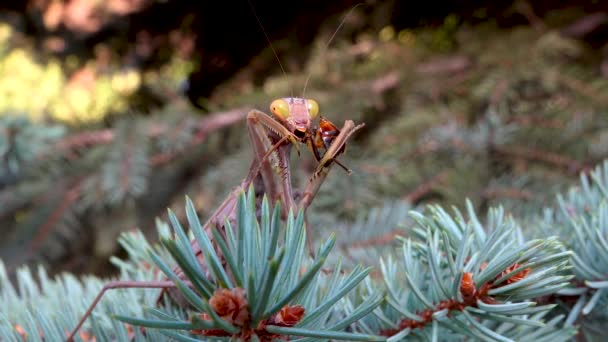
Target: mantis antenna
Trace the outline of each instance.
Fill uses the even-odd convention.
[[[256,19],[274,55],[277,61],[284,76],[287,77],[287,74],[276,51],[258,15],[251,1],[252,0],[247,0],[248,4],[251,8],[252,12]],[[291,95],[293,98],[294,94],[293,89],[290,85],[291,89]]]
[[[246,0],[252,12],[270,47],[277,61],[284,76],[288,76],[282,64],[279,56],[260,19],[251,0]],[[326,51],[329,46],[333,41],[337,34],[343,26],[348,18],[351,16],[355,9],[361,6],[366,5],[365,3],[358,3],[351,8],[342,19],[340,23],[332,35],[323,48],[323,51]],[[302,98],[305,98],[306,89],[311,77],[311,73],[310,72],[305,81],[302,94]],[[291,87],[291,97],[294,97],[293,87]]]
[[[366,5],[365,3],[358,3],[351,8],[342,19],[340,23],[332,35],[323,48],[322,53],[324,53],[328,48],[338,33],[355,9],[361,6]],[[307,87],[308,84],[312,75],[312,74],[310,71],[305,81],[304,88],[303,86],[302,98],[306,98],[305,95]]]

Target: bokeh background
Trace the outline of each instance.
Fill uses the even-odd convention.
[[[367,125],[354,137],[341,160],[355,171],[349,178],[339,168],[332,171],[309,212],[310,226],[319,235],[339,227],[346,230],[370,215],[405,216],[407,208],[433,203],[461,206],[468,197],[480,211],[499,204],[519,215],[535,215],[561,190],[608,156],[608,3],[604,1],[367,1],[356,7],[357,1],[251,1],[239,1],[131,0],[36,0],[3,2],[0,17],[0,255],[11,271],[20,265],[42,263],[54,272],[111,274],[108,256],[124,254],[115,242],[120,232],[140,228],[153,240],[155,217],[164,217],[168,206],[183,217],[184,195],[191,196],[204,219],[247,173],[253,155],[243,119],[251,108],[265,110],[274,98],[301,94],[307,78],[311,77],[305,95],[319,102],[322,114],[338,124],[349,118]],[[301,156],[293,155],[294,188],[299,188],[316,164],[305,148]],[[369,236],[369,243],[388,243],[385,230],[376,240]],[[345,241],[343,249],[357,245],[355,241]]]

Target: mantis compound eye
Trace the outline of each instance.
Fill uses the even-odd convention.
[[[318,115],[319,111],[319,107],[318,103],[314,100],[310,99],[306,99],[307,107],[309,113],[311,118],[315,118]]]
[[[270,106],[270,109],[273,114],[282,119],[285,119],[290,116],[289,104],[288,103],[285,99],[277,99],[272,102]]]

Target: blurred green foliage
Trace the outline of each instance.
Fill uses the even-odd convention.
[[[70,124],[89,124],[98,122],[109,114],[120,114],[130,111],[130,97],[145,85],[154,85],[160,82],[168,89],[176,89],[179,82],[184,79],[193,68],[193,63],[175,56],[165,65],[153,71],[149,72],[123,65],[118,61],[113,61],[108,65],[97,60],[81,61],[75,54],[64,59],[41,55],[41,51],[36,49],[7,23],[0,23],[0,104],[0,115],[11,115],[10,113],[26,114],[30,119],[37,121],[52,120]],[[100,45],[97,50],[108,49]]]
[[[498,205],[522,214],[536,213],[555,192],[565,188],[578,174],[608,157],[608,80],[597,71],[601,56],[582,41],[561,35],[559,23],[541,30],[526,26],[504,28],[491,21],[473,25],[452,14],[438,26],[399,28],[388,25],[376,29],[359,27],[348,21],[330,45],[326,46],[340,18],[329,21],[309,48],[309,59],[301,69],[287,67],[287,74],[268,74],[260,86],[252,77],[255,68],[277,62],[269,48],[227,82],[218,85],[204,106],[215,114],[240,113],[243,118],[250,107],[266,111],[272,99],[303,94],[318,101],[321,114],[340,126],[346,118],[367,124],[350,142],[340,160],[354,171],[348,178],[340,169],[332,170],[312,205],[309,226],[318,234],[331,227],[350,227],[371,211],[383,212],[388,202],[416,206],[431,202],[457,206],[468,196],[479,210]],[[183,208],[183,192],[191,195],[199,213],[207,217],[248,172],[253,155],[244,122],[235,119],[230,129],[203,131],[200,113],[181,96],[168,96],[198,64],[175,55],[163,66],[143,72],[128,66],[111,53],[103,69],[96,58],[85,63],[70,57],[64,60],[40,56],[9,27],[4,25],[0,63],[29,66],[20,74],[16,65],[9,68],[11,77],[0,78],[0,89],[15,95],[1,97],[12,103],[0,109],[7,116],[23,111],[35,120],[56,119],[68,124],[97,122],[110,112],[128,120],[116,120],[102,133],[68,129],[51,140],[32,139],[29,132],[37,130],[42,138],[49,127],[45,122],[19,126],[20,141],[29,158],[19,160],[8,142],[0,151],[27,172],[0,175],[8,185],[0,191],[0,199],[6,203],[0,217],[17,242],[40,241],[32,255],[60,264],[64,250],[72,249],[70,237],[87,231],[102,258],[111,253],[118,230],[139,226],[146,231],[165,207]],[[142,117],[126,115],[133,104],[133,93],[144,87],[162,93],[166,106]],[[307,181],[316,162],[305,148],[299,156],[293,152],[292,169],[295,190]],[[50,242],[55,235],[63,236],[61,242]],[[116,227],[110,234],[106,226]]]

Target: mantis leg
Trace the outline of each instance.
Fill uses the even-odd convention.
[[[273,201],[278,199],[277,185],[273,177],[272,167],[274,166],[281,179],[280,187],[281,199],[284,204],[283,208],[284,210],[283,214],[287,214],[290,210],[295,208],[296,206],[293,200],[293,195],[289,162],[290,148],[294,146],[298,147],[298,143],[293,134],[275,120],[266,114],[256,110],[252,110],[249,114],[247,119],[250,136],[253,143],[257,161],[261,166],[261,173],[266,189],[267,194]],[[276,149],[276,154],[268,155],[271,153]],[[291,143],[283,144],[288,141]],[[271,138],[276,135],[276,138]]]
[[[260,122],[260,118],[267,114],[254,110],[252,110],[247,117],[247,126],[252,144],[256,161],[260,164],[260,171],[264,184],[266,194],[270,197],[271,202],[277,200],[277,186],[275,182],[274,175],[272,170],[273,166],[272,163],[277,164],[276,158],[268,158],[264,160],[264,156],[271,147],[273,145],[268,136],[264,127]]]
[[[322,158],[321,158],[318,147],[316,145],[311,139],[308,140],[308,145],[314,156],[317,162],[320,162]],[[352,170],[351,170],[343,164],[336,158],[334,158],[333,161],[334,162],[344,170],[348,175],[352,175]]]
[[[260,165],[256,158],[252,163],[248,174],[239,187],[232,191],[215,211],[204,225],[204,231],[211,236],[210,228],[215,227],[220,227],[224,225],[225,220],[229,220],[234,221],[236,214],[236,210],[238,195],[242,190],[246,190],[258,174],[259,171],[264,169],[264,165]],[[159,300],[167,289],[175,288],[177,286],[171,281],[113,281],[106,284],[100,291],[94,300],[80,319],[76,326],[68,336],[67,341],[72,342],[77,333],[88,318],[107,290],[113,289],[136,288],[159,288],[163,290],[159,296]],[[191,245],[196,256],[202,252],[196,240],[192,240]],[[257,144],[263,143],[258,135],[254,132],[252,140],[256,139]]]
[[[276,194],[276,185],[272,168],[269,160],[281,158],[283,161],[284,169],[287,170],[287,180],[283,185],[283,192],[291,196],[291,187],[289,173],[288,174],[289,167],[288,146],[282,145],[288,140],[293,137],[284,127],[278,126],[288,133],[272,145],[270,139],[263,126],[259,124],[259,121],[269,119],[273,122],[276,123],[272,118],[261,112],[253,110],[248,114],[248,128],[254,148],[255,157],[251,164],[247,175],[238,187],[233,190],[213,213],[203,227],[204,231],[213,239],[211,231],[212,227],[218,227],[221,232],[226,220],[233,222],[236,220],[236,209],[239,195],[241,191],[246,191],[260,173],[264,182],[265,190],[267,194],[271,191]],[[191,246],[196,255],[200,254],[201,250],[196,241],[192,240]],[[279,157],[273,155],[278,153]],[[284,151],[279,154],[277,151]],[[292,202],[286,202],[288,205]],[[275,129],[280,132],[279,128]],[[292,197],[289,198],[293,201]]]
[[[233,221],[235,218],[238,195],[242,190],[246,190],[256,177],[259,171],[259,164],[255,159],[251,166],[248,174],[239,187],[230,193],[224,201],[216,210],[204,226],[204,231],[209,235],[211,227],[222,227],[226,219]],[[92,313],[94,309],[100,301],[107,290],[115,289],[136,288],[158,288],[162,289],[159,300],[166,290],[176,288],[176,285],[171,281],[133,281],[124,280],[120,281],[113,281],[105,284],[69,335],[67,341],[72,342],[74,338],[84,323]],[[192,240],[191,245],[195,254],[198,255],[202,252],[196,240]]]
[[[211,227],[223,227],[226,220],[234,221],[236,217],[236,208],[240,191],[246,190],[260,173],[264,182],[265,190],[273,200],[277,198],[276,193],[276,185],[271,163],[274,160],[281,170],[283,199],[286,205],[286,209],[294,208],[289,167],[289,152],[291,144],[284,144],[288,139],[297,144],[292,134],[267,115],[255,110],[250,112],[247,118],[248,128],[254,151],[255,157],[250,167],[248,174],[239,187],[232,191],[211,216],[204,226],[204,231],[209,235]],[[136,288],[162,288],[161,297],[165,290],[177,287],[172,281],[114,281],[106,284],[100,291],[67,338],[67,341],[73,341],[77,333],[88,318],[107,290],[113,289]],[[267,128],[281,136],[277,142],[273,143],[267,132]],[[202,251],[194,239],[191,245],[196,256]]]
[[[278,158],[278,169],[280,177],[282,182],[281,187],[282,195],[282,199],[284,203],[285,213],[287,213],[291,210],[296,211],[297,209],[296,205],[294,201],[291,178],[290,157],[290,153],[291,145],[284,145],[279,147],[277,152]]]
[[[114,281],[110,282],[103,286],[103,287],[85,313],[81,318],[77,325],[71,332],[67,338],[67,342],[72,342],[75,336],[88,317],[91,315],[93,310],[99,302],[107,290],[114,289],[137,288],[158,288],[165,289],[170,288],[174,288],[177,286],[171,281],[132,281],[124,280],[122,281]]]
[[[304,190],[303,195],[299,203],[299,208],[305,210],[309,206],[328,174],[332,164],[352,134],[363,127],[364,123],[356,126],[352,120],[347,120],[344,125],[339,134],[335,139],[332,144],[327,150],[321,159],[315,171],[309,180]]]
[[[252,163],[248,174],[239,187],[232,191],[215,211],[204,225],[204,231],[211,236],[210,228],[215,227],[220,227],[224,225],[225,220],[229,220],[234,221],[236,214],[236,208],[240,191],[246,190],[258,174],[261,168],[265,168],[260,165],[256,158]],[[76,326],[68,336],[67,341],[71,342],[84,323],[92,313],[94,309],[100,301],[107,290],[113,289],[136,288],[159,288],[163,290],[159,296],[159,300],[167,289],[175,288],[177,286],[171,281],[128,281],[113,281],[106,284],[100,291],[86,311],[82,316]],[[202,252],[196,240],[191,240],[191,246],[195,254],[198,255]]]

